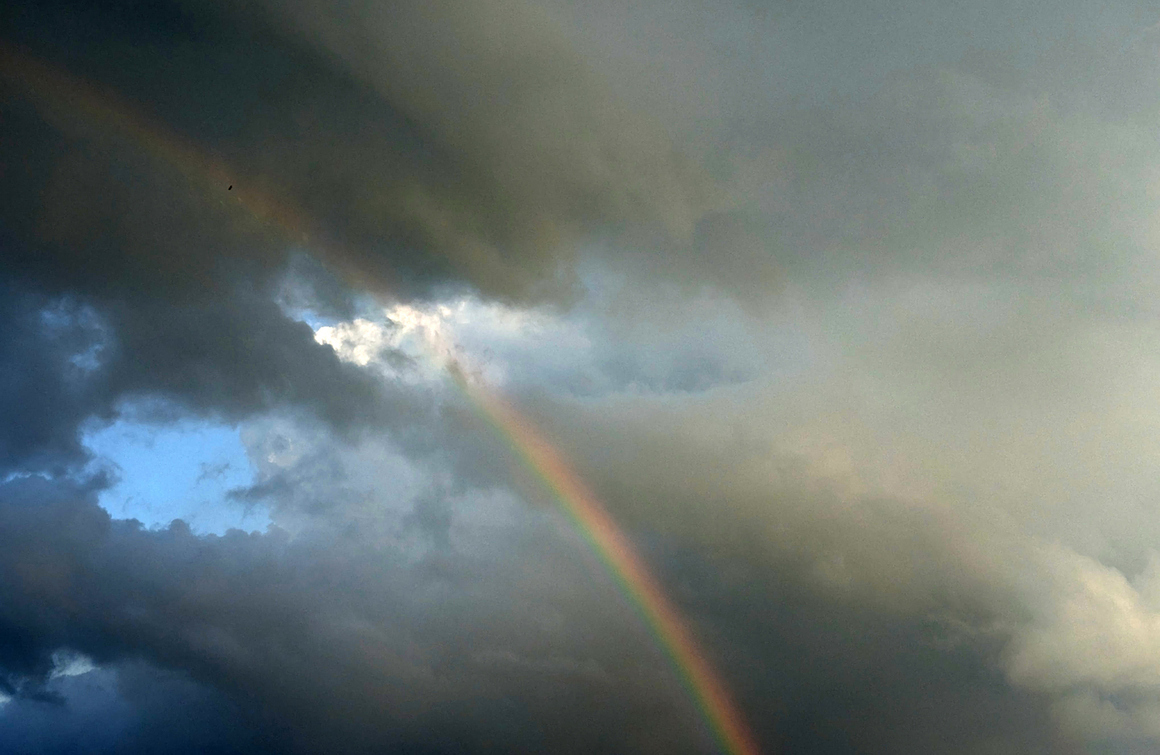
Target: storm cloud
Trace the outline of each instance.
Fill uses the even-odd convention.
[[[9,752],[713,753],[711,728],[648,624],[542,483],[450,373],[502,396],[555,447],[608,508],[683,616],[765,753],[1148,753],[1160,744],[1160,493],[1150,461],[1160,449],[1156,322],[1160,9],[1146,3],[1047,10],[920,3],[716,3],[196,0],[101,2],[51,0],[0,11],[0,749]],[[189,516],[195,503],[236,519],[259,512],[261,530],[207,529]],[[186,485],[151,439],[165,431],[198,475]],[[241,450],[213,457],[189,424],[214,428]],[[97,442],[120,427],[146,439],[135,447]]]

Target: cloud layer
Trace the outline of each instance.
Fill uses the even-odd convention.
[[[1151,461],[1158,450],[1156,305],[1159,10],[1146,4],[1042,11],[881,1],[853,11],[841,4],[478,2],[71,2],[25,3],[0,17],[0,750],[19,752],[111,751],[322,752],[712,752],[712,739],[656,642],[546,492],[445,375],[449,360],[502,393],[561,449],[638,546],[731,689],[766,753],[1145,753],[1160,743],[1160,524]],[[85,448],[86,432],[121,421],[172,427],[189,417],[238,429],[254,478],[213,505],[268,511],[267,531],[201,534],[179,520],[159,530],[113,517],[100,505],[117,465]]]

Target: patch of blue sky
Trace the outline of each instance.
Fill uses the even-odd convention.
[[[270,522],[266,509],[245,506],[228,498],[229,490],[252,484],[255,472],[236,427],[212,422],[187,419],[164,425],[135,422],[124,420],[87,432],[83,440],[101,464],[110,464],[118,482],[101,493],[99,503],[115,518],[139,520],[146,528],[166,527],[175,519],[182,519],[198,534],[224,534],[228,529],[264,530]]]

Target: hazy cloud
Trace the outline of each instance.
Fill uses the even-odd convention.
[[[200,750],[230,752],[705,752],[712,740],[661,649],[541,485],[445,374],[450,362],[505,395],[576,467],[655,569],[769,753],[1144,753],[1160,743],[1160,586],[1156,324],[1158,8],[1130,2],[1096,10],[890,2],[846,4],[479,2],[55,2],[0,13],[0,748],[17,752]],[[97,502],[111,482],[82,440],[87,430],[128,416],[160,426],[192,415],[236,426],[255,477],[216,504],[263,508],[273,524],[264,532],[198,536],[179,520],[160,530],[111,517]]]

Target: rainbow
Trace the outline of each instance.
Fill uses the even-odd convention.
[[[447,364],[447,370],[474,408],[489,422],[515,455],[532,471],[560,503],[561,508],[651,630],[705,720],[720,750],[728,755],[760,755],[759,747],[718,674],[695,641],[692,633],[624,532],[555,448],[512,405],[478,381],[470,380],[454,359]],[[234,173],[226,164],[146,118],[110,93],[101,91],[79,79],[0,43],[0,75],[23,84],[33,97],[51,106],[63,105],[104,124],[132,138],[153,156],[181,171],[190,181],[220,195],[222,184],[232,184]],[[299,209],[251,186],[233,194],[237,203],[254,219],[277,228],[295,241],[307,241],[325,256],[334,257]]]
[[[706,720],[720,748],[730,755],[759,755],[759,748],[722,681],[695,642],[691,632],[624,532],[620,529],[604,507],[566,462],[560,452],[541,435],[532,424],[496,393],[468,378],[457,364],[451,363],[447,369],[474,406],[507,443],[514,454],[532,471],[559,502],[563,510],[648,625]]]

